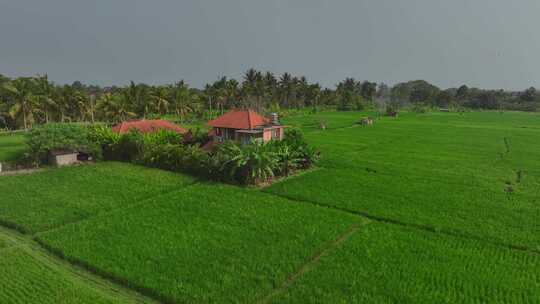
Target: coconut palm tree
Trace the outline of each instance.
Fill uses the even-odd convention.
[[[182,123],[186,116],[190,113],[194,111],[195,104],[198,100],[198,96],[182,81],[176,83],[172,89],[171,94],[170,100],[175,112],[179,117],[181,122]]]
[[[226,100],[227,98],[226,104],[228,108],[231,108],[237,105],[240,93],[238,80],[232,79],[231,79],[227,82],[226,87]]]
[[[35,88],[35,79],[30,77],[21,77],[14,80],[4,83],[2,87],[13,100],[13,104],[9,110],[9,115],[15,120],[22,116],[24,130],[28,129],[34,120],[33,114],[36,108],[37,100],[33,92]]]
[[[153,89],[152,87],[150,94],[150,98],[152,102],[152,107],[158,114],[163,115],[167,113],[168,112],[169,104],[169,96],[170,98],[169,88],[165,87],[154,87]]]
[[[55,87],[49,82],[47,74],[36,77],[36,87],[38,99],[38,103],[37,106],[38,110],[43,117],[45,123],[49,123],[51,116],[52,112],[57,108],[54,98],[55,94]]]
[[[288,73],[284,73],[281,77],[279,83],[279,93],[282,104],[286,107],[288,107],[290,102],[290,99],[293,93],[293,87],[292,76]]]
[[[149,112],[151,106],[149,102],[149,87],[144,84],[136,84],[132,81],[130,81],[130,85],[123,90],[123,98],[127,99],[132,106],[133,110],[136,114],[145,118]]]
[[[130,106],[129,99],[123,94],[116,94],[106,93],[101,96],[97,102],[97,108],[103,115],[108,121],[119,122],[127,120],[131,118],[136,117],[136,113],[132,112]]]
[[[77,115],[80,120],[84,120],[85,116],[85,95],[80,91],[69,85],[65,85],[59,89],[59,94],[58,99],[56,103],[57,108],[60,113],[60,121],[64,122],[67,120],[71,121],[77,118]]]

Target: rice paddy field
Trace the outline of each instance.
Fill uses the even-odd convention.
[[[15,272],[9,267],[1,267],[0,286],[0,302],[19,303],[20,286],[32,285],[23,291],[34,303],[50,303],[55,295],[50,289],[69,291],[74,285],[66,283],[65,268],[80,267],[88,273],[115,286],[133,291],[126,299],[140,303],[142,297],[163,303],[540,303],[540,114],[512,112],[426,113],[403,113],[397,118],[378,117],[372,127],[363,127],[355,123],[371,113],[323,112],[286,117],[285,124],[303,129],[309,142],[321,151],[322,158],[317,169],[285,179],[263,189],[245,188],[204,182],[184,175],[119,163],[110,163],[49,170],[29,175],[0,176],[0,223],[62,262],[44,276],[28,250],[20,254],[13,239],[0,237],[0,264],[16,266],[26,271]],[[107,303],[110,293],[102,293],[100,287],[81,280],[81,288],[89,288],[88,294],[68,299],[66,303],[86,303],[87,299]],[[9,276],[22,283],[6,285]]]

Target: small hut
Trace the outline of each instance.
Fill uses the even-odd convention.
[[[363,126],[369,126],[373,125],[374,121],[375,120],[371,117],[365,117],[361,119],[359,123],[360,124]]]
[[[49,164],[53,166],[64,166],[71,165],[75,164],[79,162],[78,157],[79,153],[77,152],[72,151],[68,150],[54,150],[49,152]]]

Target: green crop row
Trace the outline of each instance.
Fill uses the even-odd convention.
[[[257,301],[278,286],[307,260],[352,225],[361,221],[358,217],[323,208],[293,202],[253,190],[215,184],[191,186],[176,192],[153,198],[141,207],[118,211],[39,235],[40,242],[69,259],[82,264],[110,278],[168,302],[187,303],[227,302],[246,303]]]
[[[143,200],[154,195],[175,190],[194,182],[193,178],[184,175],[120,163],[100,163],[100,164],[56,169],[52,169],[30,175],[0,176],[0,222],[25,232],[38,232],[61,226],[67,223],[74,222],[104,212],[119,208],[125,208],[138,204]]]
[[[56,266],[52,264],[47,264],[34,257],[22,249],[14,247],[0,250],[0,303],[7,304],[15,304],[38,303],[44,304],[69,303],[86,303],[90,304],[113,303],[126,303],[126,301],[108,294],[103,293],[82,283],[72,274],[67,273]]]
[[[488,245],[484,243],[430,233],[398,226],[375,223],[371,223],[359,230],[341,246],[321,258],[317,266],[302,276],[287,289],[273,298],[274,303],[412,303],[537,303],[540,298],[540,255]]]

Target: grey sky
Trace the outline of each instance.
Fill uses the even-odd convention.
[[[532,86],[540,87],[540,0],[228,0],[0,0],[0,73],[10,76],[32,75],[47,72],[52,80],[62,83],[78,80],[102,85],[125,84],[130,80],[151,83],[166,83],[184,79],[196,87],[216,79],[220,75],[238,77],[250,67],[281,73],[286,71],[303,75],[326,86],[331,86],[346,77],[390,83],[423,78],[442,87],[457,86],[463,83],[488,88],[523,89]]]

